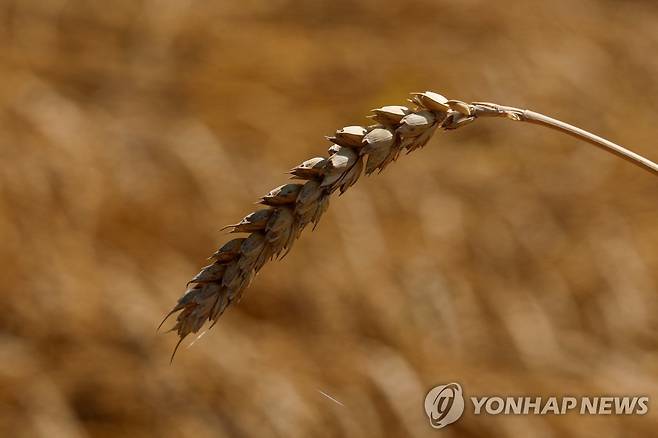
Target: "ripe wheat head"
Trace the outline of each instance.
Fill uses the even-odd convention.
[[[466,103],[458,100],[450,100],[439,94],[427,91],[422,93],[413,93],[409,101],[411,106],[386,106],[373,110],[370,117],[375,123],[369,126],[348,126],[336,131],[334,135],[326,138],[332,143],[326,157],[316,157],[305,161],[290,170],[294,182],[277,187],[260,199],[263,208],[249,214],[237,223],[224,228],[234,233],[244,233],[248,236],[231,239],[211,256],[213,262],[201,270],[188,284],[188,289],[164,320],[179,311],[173,329],[180,336],[171,358],[182,341],[189,333],[197,333],[207,320],[212,327],[230,304],[239,300],[257,272],[270,260],[284,257],[305,228],[311,224],[314,228],[328,207],[331,195],[338,190],[341,194],[355,184],[363,173],[381,172],[404,151],[411,152],[425,146],[437,129],[452,130],[466,125],[481,117],[503,117],[516,121],[524,121],[549,127],[589,142],[658,175],[658,165],[624,148],[588,132],[532,111],[483,102]]]

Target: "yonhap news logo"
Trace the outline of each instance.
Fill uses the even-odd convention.
[[[441,428],[458,420],[464,412],[464,400],[461,386],[457,383],[451,383],[435,387],[429,391],[425,399],[425,411],[430,420],[430,424],[435,428]]]
[[[544,397],[536,396],[472,396],[465,400],[461,385],[455,382],[437,386],[429,391],[425,398],[424,407],[432,427],[439,429],[457,421],[467,409],[475,415],[564,415],[572,412],[581,415],[645,415],[649,410],[649,397],[644,395],[596,396],[548,396]]]

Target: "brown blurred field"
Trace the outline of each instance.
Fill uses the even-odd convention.
[[[424,150],[406,156],[381,175],[365,178],[332,205],[316,232],[306,232],[285,261],[269,265],[219,324],[168,364],[176,336],[155,334],[155,328],[208,256],[227,238],[217,229],[250,211],[256,198],[285,181],[284,171],[328,147],[322,138],[340,126],[361,123],[369,108],[404,102],[408,92],[431,89],[453,98],[531,107],[598,133],[658,160],[658,5],[651,1],[391,1],[359,0],[128,1],[0,0],[0,278],[0,437],[308,437],[455,436],[547,437],[652,436],[658,427],[655,405],[646,416],[466,416],[444,430],[431,430],[422,406],[426,392],[435,384],[458,381],[468,394],[539,395],[647,394],[658,403],[658,178],[583,143],[540,128],[490,119],[452,133],[440,133]]]

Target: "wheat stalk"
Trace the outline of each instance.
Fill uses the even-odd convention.
[[[179,312],[176,323],[171,330],[178,332],[179,340],[172,354],[172,360],[181,341],[191,333],[197,333],[206,321],[212,321],[211,328],[230,304],[240,299],[244,290],[267,261],[285,256],[301,233],[310,224],[316,225],[327,208],[331,194],[338,190],[342,194],[358,180],[362,173],[380,172],[398,157],[403,150],[410,152],[423,147],[437,129],[452,130],[466,125],[481,117],[500,117],[547,126],[591,143],[658,175],[658,165],[645,158],[607,140],[576,127],[532,111],[485,102],[466,103],[458,100],[449,100],[438,93],[412,93],[412,108],[401,106],[387,106],[373,110],[370,117],[377,123],[370,126],[350,126],[337,130],[334,136],[326,138],[332,142],[328,157],[316,157],[303,162],[289,171],[295,182],[276,187],[259,201],[264,207],[244,217],[240,222],[226,227],[233,233],[248,233],[247,237],[231,239],[211,256],[213,263],[203,268],[188,284],[189,288],[159,326],[172,314]]]

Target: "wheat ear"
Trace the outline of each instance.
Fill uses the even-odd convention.
[[[254,276],[268,260],[285,256],[304,229],[311,224],[316,225],[327,208],[331,194],[338,190],[342,194],[358,180],[362,173],[380,172],[398,157],[403,150],[410,152],[423,147],[437,129],[452,130],[466,125],[481,117],[500,117],[547,126],[589,142],[658,175],[658,165],[645,158],[609,141],[581,129],[532,111],[484,102],[467,103],[449,99],[430,91],[422,93],[413,93],[409,101],[413,106],[387,106],[373,110],[370,117],[376,123],[367,127],[350,126],[337,130],[333,136],[327,138],[332,144],[328,151],[328,156],[312,158],[291,169],[290,173],[296,182],[283,185],[272,190],[259,201],[265,207],[246,216],[238,223],[226,227],[233,233],[248,233],[247,237],[231,239],[211,256],[213,263],[205,267],[188,283],[190,287],[163,321],[178,311],[177,322],[171,330],[178,332],[179,340],[172,355],[172,359],[181,341],[189,334],[198,332],[206,321],[212,321],[212,326],[232,302],[238,301]]]

